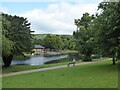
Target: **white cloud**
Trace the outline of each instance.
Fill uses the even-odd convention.
[[[81,17],[83,13],[87,12],[91,14],[95,13],[96,8],[97,10],[97,5],[96,3],[82,4],[81,3],[75,4],[66,3],[62,2],[64,3],[59,3],[49,4],[47,8],[43,10],[41,9],[35,9],[22,14],[19,14],[19,16],[23,16],[29,18],[27,19],[31,22],[32,26],[31,24],[31,29],[35,31],[35,33],[45,33],[62,34],[72,34],[72,33],[76,28],[76,26],[74,24],[74,20],[75,18],[79,18]]]

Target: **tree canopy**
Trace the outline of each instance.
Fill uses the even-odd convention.
[[[75,25],[77,26],[77,30],[73,32],[73,34],[76,40],[77,44],[77,48],[82,55],[83,53],[84,58],[82,59],[85,61],[91,61],[92,59],[91,60],[91,55],[93,52],[94,45],[93,32],[92,28],[93,24],[94,15],[91,15],[91,16],[87,13],[86,13],[80,18],[82,19],[75,19]]]
[[[7,44],[8,49],[7,53],[8,52],[10,53],[10,58],[8,54],[7,56],[5,52],[4,54],[5,51],[6,53],[6,48],[3,47],[3,52],[2,57],[3,56],[4,65],[7,67],[9,66],[14,55],[18,54],[22,54],[24,52],[29,52],[31,49],[31,40],[32,36],[31,33],[32,31],[30,29],[30,24],[27,20],[27,18],[20,17],[15,15],[16,16],[12,16],[7,14],[2,13],[1,16],[2,14],[2,27],[3,39],[3,43],[6,47]],[[9,63],[6,62],[10,61],[9,62]],[[12,46],[10,45],[13,44]],[[9,49],[13,49],[11,50]],[[10,50],[10,52],[9,51]]]
[[[111,57],[113,58],[113,64],[115,64],[114,58],[119,59],[120,57],[120,32],[119,34],[120,26],[120,2],[101,2],[98,7],[98,10],[102,11],[98,14],[94,15],[89,15],[88,13],[82,14],[84,15],[80,18],[82,19],[75,19],[75,25],[77,26],[77,30],[73,32],[73,34],[77,42],[77,50],[79,50],[82,55],[86,56],[86,61],[88,56],[89,61],[90,59],[90,55],[94,53],[92,52],[96,52],[104,56]]]
[[[76,48],[76,44],[73,36],[71,35],[62,35],[48,34],[44,34],[44,38],[39,38],[40,37],[42,36],[40,34],[38,38],[38,36],[38,34],[36,39],[36,35],[34,35],[33,42],[32,41],[33,46],[37,44],[40,45],[44,46],[46,48],[51,49],[55,51],[58,50],[56,51],[61,50],[67,50],[65,49],[74,50]]]
[[[100,15],[97,15],[95,22],[94,29],[96,33],[95,34],[96,41],[98,42],[99,49],[102,54],[113,58],[119,58],[120,54],[119,56],[120,48],[119,50],[120,46],[120,32],[119,34],[120,26],[120,2],[103,2],[99,4],[98,9],[102,10],[101,11]]]

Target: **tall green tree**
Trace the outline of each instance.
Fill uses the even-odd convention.
[[[55,35],[47,34],[47,35],[44,39],[44,46],[47,48],[51,49],[52,51],[52,49],[55,50],[61,50],[63,46],[63,43],[61,38],[57,35]]]
[[[48,34],[47,35],[44,39],[44,46],[47,48],[52,49],[52,39],[51,41],[52,35]]]
[[[101,12],[98,16],[97,14],[97,19],[96,17],[94,28],[96,33],[95,34],[96,39],[98,43],[99,49],[101,53],[102,54],[113,58],[113,64],[115,64],[115,58],[120,58],[120,32],[119,33],[120,27],[120,1],[118,2],[103,2],[99,4],[98,9],[102,11]]]
[[[62,50],[75,50],[76,48],[76,42],[73,36],[74,35],[60,35],[61,38],[63,43],[63,47]]]
[[[23,52],[29,52],[31,49],[31,40],[32,36],[31,33],[32,31],[30,29],[30,24],[27,19],[27,18],[20,17],[15,15],[16,16],[12,16],[7,14],[2,13],[1,16],[2,14],[2,32],[4,36],[14,43],[14,47],[11,51],[11,52],[9,56],[4,55],[4,54],[3,52],[3,57],[4,65],[5,67],[9,67],[10,65],[11,64],[7,62],[9,61],[11,62],[14,55],[21,54],[23,54]]]
[[[62,40],[59,35],[57,36],[58,35],[53,35],[51,39],[52,39],[52,47],[56,50],[61,50],[63,48],[63,44]]]
[[[75,25],[77,26],[77,30],[73,32],[73,34],[76,40],[77,44],[76,47],[77,45],[77,49],[82,55],[83,53],[83,60],[86,61],[91,61],[91,59],[92,61],[91,56],[93,52],[94,46],[94,42],[93,33],[94,33],[92,29],[94,17],[94,15],[91,15],[91,16],[87,13],[86,13],[80,18],[82,19],[75,19]]]
[[[6,58],[3,60],[3,62],[8,64],[8,66],[11,62],[10,58],[12,58],[11,54],[14,46],[14,43],[7,38],[3,35],[2,36],[2,57]]]

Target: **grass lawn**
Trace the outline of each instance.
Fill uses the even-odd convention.
[[[78,51],[74,50],[59,50],[61,51],[57,51],[55,52],[64,53],[78,53]]]
[[[104,58],[93,59],[92,61],[104,60],[105,59],[111,59],[107,57],[106,57]]]
[[[7,77],[3,77],[3,88],[117,88],[118,86],[118,69],[117,64],[112,66],[111,61],[105,61],[103,62],[95,63],[91,64],[81,65],[73,67],[64,68],[56,69],[45,71],[31,73],[27,74],[11,76]]]
[[[32,65],[34,66],[26,65],[14,65],[8,68],[3,68],[2,73],[3,74],[15,72],[28,70],[37,69],[47,67],[52,67],[62,65],[67,65],[68,62],[64,62],[62,63],[51,64],[37,65]]]
[[[70,62],[63,62],[61,63],[49,64],[39,65],[35,65],[31,66],[27,65],[14,65],[8,68],[3,68],[2,73],[3,74],[15,72],[28,70],[37,69],[47,67],[52,67],[62,65],[66,65]],[[93,61],[100,60],[107,59],[109,58],[102,58],[98,59],[93,59]],[[75,63],[81,63],[83,61],[78,61]],[[111,63],[112,63],[112,62],[111,61]]]

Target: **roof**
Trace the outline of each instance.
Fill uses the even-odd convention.
[[[36,49],[41,48],[39,49],[43,48],[41,49],[46,48],[40,45],[34,45],[34,48],[38,48]]]

